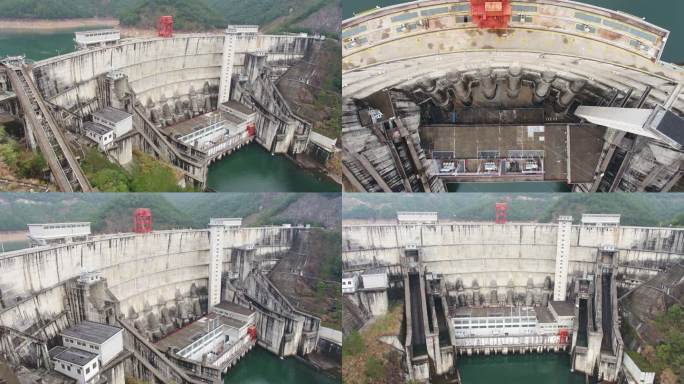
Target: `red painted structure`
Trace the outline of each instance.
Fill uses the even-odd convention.
[[[255,123],[252,122],[247,126],[248,136],[252,137],[255,136],[256,132],[256,127]]]
[[[134,233],[148,233],[152,232],[153,228],[152,213],[149,208],[137,208],[134,213]]]
[[[560,344],[567,344],[568,342],[568,330],[566,329],[561,329],[560,328],[559,333]]]
[[[157,27],[158,37],[164,37],[168,38],[173,36],[174,23],[173,16],[161,16],[158,21]]]
[[[250,326],[248,329],[248,333],[252,339],[252,340],[256,340],[257,338],[257,331],[256,326]]]
[[[507,220],[507,203],[496,203],[496,224],[506,224]]]
[[[491,1],[489,0],[471,0],[471,13],[473,20],[473,22],[483,29],[503,29],[507,28],[511,19],[512,11],[510,0]]]

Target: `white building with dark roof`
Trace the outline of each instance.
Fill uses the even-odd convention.
[[[82,322],[63,331],[61,335],[64,347],[70,347],[93,353],[98,355],[102,367],[107,364],[123,350],[123,329],[118,327],[105,324],[88,321],[82,321]]]
[[[359,281],[358,274],[354,273],[347,272],[343,273],[342,280],[342,293],[355,293],[359,285]]]
[[[114,139],[114,133],[113,129],[93,122],[84,122],[83,125],[83,130],[86,136],[87,137],[96,143],[97,143],[100,150],[106,150],[109,145],[113,143]]]
[[[93,122],[113,130],[115,139],[124,135],[133,129],[132,122],[132,115],[124,111],[110,107],[106,107],[92,114]]]
[[[75,348],[70,348],[59,346],[53,348],[48,352],[53,362],[55,371],[59,372],[75,380],[79,384],[89,384],[98,382],[99,376],[99,369],[100,367],[97,354],[85,351]]]
[[[241,305],[226,301],[222,301],[213,307],[213,311],[217,314],[221,316],[237,320],[252,325],[256,323],[255,315],[255,311],[251,309]]]
[[[69,243],[73,241],[86,239],[91,233],[90,222],[74,222],[70,223],[56,223],[34,224],[27,224],[29,232],[28,236],[31,242],[31,246],[41,246],[53,243]]]
[[[116,29],[102,29],[98,30],[80,31],[75,32],[75,36],[74,40],[75,44],[78,49],[84,49],[96,46],[104,46],[116,43],[121,39],[120,31]]]

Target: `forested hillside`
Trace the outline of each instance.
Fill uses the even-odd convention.
[[[395,219],[397,211],[432,211],[439,212],[441,218],[445,219],[471,221],[493,221],[495,214],[495,203],[500,202],[508,202],[508,219],[514,221],[552,222],[560,215],[572,215],[577,223],[582,213],[601,213],[622,214],[622,225],[667,225],[684,226],[684,194],[628,194],[613,193],[609,194],[529,194],[525,195],[505,194],[456,194],[447,196],[426,194],[406,195],[363,195],[345,196],[343,215],[344,219]]]
[[[179,30],[201,30],[222,27],[230,23],[268,25],[268,30],[302,30],[333,33],[339,30],[339,22],[324,19],[332,13],[324,8],[341,7],[341,0],[164,0],[0,0],[0,19],[56,19],[102,17],[117,17],[123,25],[141,27],[154,27],[160,15],[173,15],[175,19],[175,27]],[[341,18],[341,10],[332,12],[333,16]]]
[[[339,226],[339,219],[341,208],[341,200],[338,194],[196,194],[192,193],[180,194],[114,194],[95,193],[70,195],[54,194],[0,194],[0,231],[25,230],[28,223],[37,223],[87,221],[91,222],[93,231],[99,233],[131,232],[133,210],[137,208],[149,208],[153,211],[154,229],[189,228],[206,228],[211,217],[243,217],[245,225],[278,225],[284,223],[305,223],[331,228]]]

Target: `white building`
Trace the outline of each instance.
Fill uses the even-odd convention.
[[[361,275],[363,289],[386,289],[388,286],[388,282],[387,269],[384,267],[379,267],[364,271]]]
[[[456,346],[460,348],[480,348],[517,346],[557,348],[562,346],[566,346],[571,342],[572,323],[568,328],[568,323],[559,323],[553,315],[549,307],[488,307],[478,308],[462,307],[450,310],[450,318],[455,331]],[[573,307],[569,302],[564,302],[563,309],[558,309],[564,314],[568,306]]]
[[[85,122],[83,125],[83,129],[86,136],[87,137],[97,143],[100,150],[104,151],[113,143],[114,139],[114,133],[113,129],[93,122]]]
[[[242,218],[211,218],[210,221],[210,225],[217,225],[229,227],[240,227],[242,224]]]
[[[342,279],[342,293],[355,293],[358,287],[359,279],[357,274],[348,272],[343,274]]]
[[[196,361],[201,361],[205,364],[218,367],[229,364],[242,356],[256,344],[255,312],[243,307],[233,304],[240,308],[238,314],[232,306],[230,310],[224,308],[223,312],[232,312],[232,315],[244,316],[251,320],[247,322],[238,320],[234,317],[227,317],[219,314],[216,308],[226,304],[225,302],[213,307],[212,312],[176,333],[176,339],[188,341],[179,343],[180,348],[175,354],[181,358]],[[249,316],[245,312],[249,310]]]
[[[78,239],[84,239],[91,234],[90,222],[74,222],[72,223],[61,223],[39,224],[28,224],[29,236],[32,246],[45,245],[49,243],[68,243]]]
[[[67,348],[62,346],[58,346],[50,349],[49,354],[53,362],[55,371],[59,372],[75,380],[79,384],[89,384],[98,382],[99,378],[99,368],[98,355],[93,353],[74,348]]]
[[[615,227],[620,225],[620,214],[583,214],[581,219],[582,225],[587,225],[599,227]]]
[[[79,349],[96,354],[102,367],[123,351],[123,329],[118,327],[105,324],[88,321],[84,321],[65,330],[61,333],[64,346]]]
[[[241,146],[256,134],[256,113],[237,101],[229,101],[219,105],[219,111],[212,112],[175,124],[167,129],[168,133],[177,141],[201,151],[210,156]]]
[[[397,212],[397,219],[400,224],[438,224],[438,212]]]
[[[77,49],[84,49],[95,46],[104,46],[118,42],[121,38],[119,29],[102,29],[98,30],[81,31],[75,32],[75,36],[74,41],[76,45]]]
[[[559,327],[567,329],[572,329],[574,322],[574,303],[571,301],[550,301],[548,307],[555,321],[558,323]]]
[[[317,146],[322,149],[330,153],[334,153],[336,151],[336,147],[337,139],[332,139],[328,137],[313,131],[311,131],[309,137],[310,141]]]
[[[219,105],[219,110],[233,115],[244,120],[248,123],[254,123],[256,119],[256,112],[250,109],[244,104],[234,100],[230,100]]]
[[[251,324],[256,324],[256,315],[254,310],[248,308],[241,305],[226,301],[222,301],[213,307],[213,311],[217,314],[224,317]]]
[[[92,114],[94,124],[95,123],[113,130],[115,139],[124,135],[133,129],[132,122],[132,115],[126,112],[110,107],[106,107]]]

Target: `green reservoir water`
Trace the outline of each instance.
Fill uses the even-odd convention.
[[[231,155],[213,164],[210,168],[208,176],[208,187],[218,192],[248,192],[252,191],[275,192],[341,192],[341,186],[322,176],[300,168],[288,159],[282,156],[271,156],[269,152],[255,144],[242,149]],[[36,33],[31,31],[10,31],[0,30],[0,56],[25,54],[27,58],[36,61],[74,51],[73,35],[74,29]]]
[[[546,354],[503,355],[468,357],[459,357],[458,364],[463,384],[490,384],[494,383],[517,384],[585,384],[584,375],[570,373],[570,356],[566,354],[560,354],[544,353]]]
[[[80,29],[71,29],[69,30],[60,30],[35,32],[28,30],[24,31],[0,30],[0,57],[11,55],[25,54],[27,58],[36,61],[71,52],[75,50],[73,41],[74,37],[74,32]],[[30,28],[30,23],[27,23],[27,28]]]
[[[678,0],[578,0],[584,3],[591,4],[609,9],[618,10],[641,17],[654,24],[671,31],[663,57],[665,61],[676,63],[684,63],[684,24],[680,21],[684,13],[684,1]],[[371,9],[377,5],[384,6],[407,2],[402,0],[343,0],[343,18],[350,18],[356,13]]]
[[[224,379],[224,383],[229,384],[330,384],[336,384],[340,382],[340,378],[333,378],[313,370],[313,369],[304,363],[293,358],[281,359],[261,348],[257,348],[253,350],[228,373]]]
[[[207,183],[209,188],[222,192],[248,192],[253,191],[276,192],[340,192],[340,186],[326,178],[297,167],[293,162],[281,155],[272,155],[258,144],[251,144],[210,166]]]
[[[4,252],[8,252],[17,250],[24,249],[29,247],[29,242],[30,241],[27,240],[23,241],[0,241],[0,253]]]

